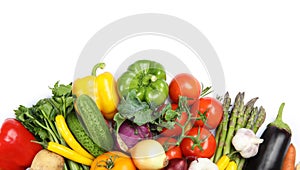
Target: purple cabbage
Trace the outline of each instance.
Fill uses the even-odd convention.
[[[152,138],[152,134],[150,130],[150,128],[148,124],[146,124],[139,126],[135,124],[129,120],[125,120],[121,125],[118,132],[116,134],[116,144],[117,148],[121,150],[126,152],[141,140],[146,139]]]

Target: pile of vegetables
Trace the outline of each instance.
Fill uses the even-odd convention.
[[[268,125],[262,136],[258,137],[256,133],[265,121],[266,113],[264,108],[255,106],[256,97],[244,103],[245,93],[239,92],[232,103],[228,92],[222,96],[216,97],[209,96],[213,88],[205,86],[195,77],[189,73],[181,73],[168,80],[166,72],[162,64],[155,61],[145,60],[139,60],[132,63],[122,75],[116,78],[109,72],[104,70],[105,64],[101,63],[94,65],[91,75],[77,79],[73,82],[66,85],[57,82],[49,89],[53,92],[50,97],[42,99],[30,107],[21,105],[15,111],[16,118],[7,119],[2,126],[0,136],[0,153],[8,152],[25,158],[17,162],[9,155],[1,158],[0,165],[0,170],[25,169],[29,166],[31,170],[55,169],[60,170],[81,170],[88,169],[93,170],[118,169],[165,170],[244,169],[295,169],[295,148],[291,142],[291,131],[287,124],[283,123],[282,118],[284,103],[280,107],[276,120]],[[16,135],[14,139],[8,131],[13,131]],[[4,139],[15,140],[3,143]],[[13,145],[18,147],[9,146],[8,142]]]

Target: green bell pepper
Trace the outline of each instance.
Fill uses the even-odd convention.
[[[117,87],[120,97],[126,97],[130,91],[135,90],[138,99],[142,101],[146,101],[149,105],[154,106],[158,106],[164,103],[168,96],[169,90],[168,85],[166,81],[166,73],[164,67],[159,63],[154,61],[146,60],[138,60],[129,66],[126,72],[125,72],[118,78],[117,83]]]

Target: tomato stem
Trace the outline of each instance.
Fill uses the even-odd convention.
[[[188,107],[187,101],[187,97],[183,96],[179,96],[179,100],[178,107],[179,105],[179,110],[182,114],[182,112],[186,112],[188,116],[187,119],[187,120],[183,125],[179,124],[181,123],[175,122],[181,129],[181,133],[177,141],[177,145],[179,145],[184,138],[188,136],[185,135],[185,130],[188,125],[189,124],[191,119],[191,115],[190,111]]]

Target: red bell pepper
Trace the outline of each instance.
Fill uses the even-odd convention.
[[[30,166],[34,157],[43,147],[39,144],[32,142],[35,138],[32,133],[25,128],[19,121],[13,118],[9,118],[4,121],[0,130],[0,170],[24,170]]]

